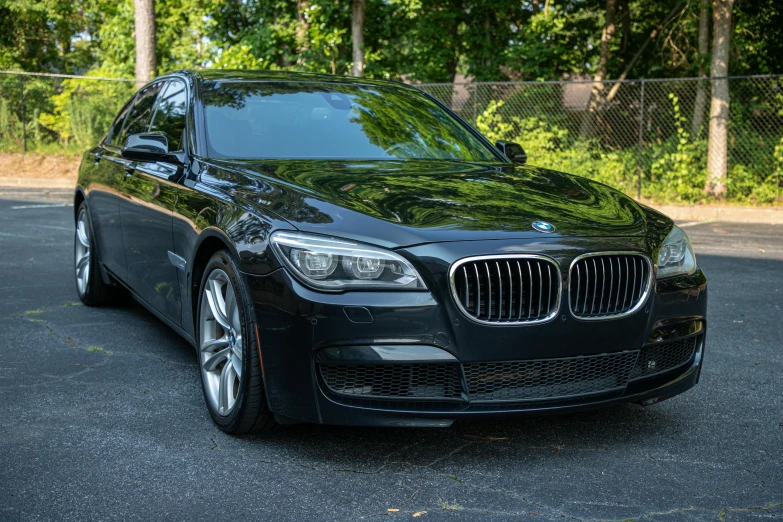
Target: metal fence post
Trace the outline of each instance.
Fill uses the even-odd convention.
[[[641,200],[642,178],[643,166],[642,162],[643,146],[644,111],[645,80],[641,79],[640,107],[639,120],[638,150],[637,167],[638,171],[637,176],[638,176],[637,183],[637,200]]]
[[[26,137],[26,117],[25,113],[24,90],[24,86],[23,75],[19,75],[20,94],[21,114],[21,120],[23,135],[23,152],[27,152]]]

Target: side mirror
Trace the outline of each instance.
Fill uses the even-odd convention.
[[[180,158],[174,154],[168,152],[168,141],[166,135],[159,133],[142,133],[129,135],[121,151],[122,157],[132,160],[152,162],[159,161],[177,164],[181,163]]]
[[[516,143],[510,142],[496,141],[496,147],[513,162],[518,164],[523,165],[527,162],[527,155],[521,146]]]

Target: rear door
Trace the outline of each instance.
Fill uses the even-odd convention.
[[[173,213],[178,195],[177,183],[181,170],[171,164],[160,162],[136,162],[125,179],[120,206],[123,239],[128,269],[128,283],[141,298],[163,315],[177,325],[181,324],[181,301],[177,269],[172,263],[169,254],[174,251],[172,229]],[[170,80],[164,84],[157,85],[155,103],[147,103],[129,116],[133,121],[127,128],[127,135],[145,132],[161,132],[167,134],[170,152],[181,151],[187,101],[185,84],[179,80]]]
[[[92,151],[92,164],[87,166],[89,176],[83,176],[86,186],[94,236],[100,259],[104,266],[121,279],[126,280],[127,270],[122,234],[119,209],[119,200],[125,176],[125,169],[131,162],[121,157],[119,140],[126,117],[135,100],[135,96],[123,108],[114,121],[102,143]]]

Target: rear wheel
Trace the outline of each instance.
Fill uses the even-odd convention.
[[[244,282],[239,275],[238,266],[227,251],[219,251],[209,260],[202,277],[198,312],[199,358],[204,396],[211,416],[220,429],[228,433],[239,434],[272,429],[276,425],[273,415],[268,407],[264,389],[252,307]]]
[[[116,293],[116,289],[104,283],[100,273],[100,269],[92,231],[89,213],[86,203],[82,202],[77,213],[74,247],[75,279],[79,298],[85,305],[94,306],[106,304],[114,300]]]

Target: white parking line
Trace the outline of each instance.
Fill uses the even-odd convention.
[[[72,206],[68,204],[39,204],[37,205],[25,205],[11,206],[10,209],[15,210],[20,209],[43,208],[55,208]]]

